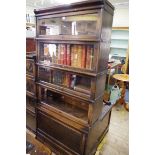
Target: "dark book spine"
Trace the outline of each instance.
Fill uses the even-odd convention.
[[[56,73],[57,72],[53,71],[53,84],[57,83],[56,82]]]
[[[60,86],[63,82],[63,80],[62,73],[60,72],[58,72],[58,77]]]
[[[62,85],[65,86],[66,86],[66,73],[62,73]]]

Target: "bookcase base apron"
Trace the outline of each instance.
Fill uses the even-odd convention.
[[[86,130],[86,126],[82,127],[85,128],[85,132],[76,127],[74,128],[55,118],[51,116],[45,112],[40,110],[37,110],[37,125],[36,138],[47,145],[53,151],[59,155],[92,155],[95,153],[98,146],[101,141],[106,133],[107,133],[109,126],[110,118],[111,114],[111,110],[110,110],[98,119],[92,126],[88,126]]]

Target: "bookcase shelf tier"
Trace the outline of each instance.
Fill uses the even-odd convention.
[[[64,71],[56,69],[52,69],[47,67],[40,67],[39,65],[38,70],[38,84],[43,85],[57,91],[62,93],[67,94],[73,95],[77,97],[82,98],[86,100],[94,100],[99,97],[102,96],[103,96],[103,92],[105,88],[106,74],[102,74],[95,77],[90,76],[83,74],[75,73],[68,71]]]
[[[36,82],[37,104],[36,117],[37,121],[36,128],[36,138],[50,147],[55,154],[66,155],[70,154],[77,155],[94,155],[98,145],[108,130],[111,113],[111,106],[105,106],[103,102],[103,93],[105,88],[106,76],[110,47],[110,43],[113,15],[114,8],[107,0],[94,0],[92,1],[86,1],[75,3],[68,5],[57,6],[49,8],[34,10],[36,18],[36,39],[37,59],[36,64],[37,72],[35,73],[37,81]],[[32,76],[33,74],[32,65],[29,63],[28,70]],[[29,87],[33,87],[29,81]]]

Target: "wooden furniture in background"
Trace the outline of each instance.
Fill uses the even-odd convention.
[[[107,88],[106,88],[109,93],[110,90],[110,86],[109,88],[111,76],[114,74],[118,73],[118,69],[121,64],[122,63],[118,60],[114,60],[114,62],[113,63],[109,63],[108,66],[108,74],[107,72],[108,77],[107,84]],[[110,71],[112,71],[113,68],[115,70],[114,73]]]
[[[128,109],[129,111],[129,104],[130,103],[126,104],[125,99],[126,85],[129,81],[129,48],[127,51],[127,54],[126,58],[125,63],[122,67],[121,72],[122,70],[122,74],[115,74],[114,73],[113,78],[120,82],[120,85],[122,89],[121,96],[121,97],[118,102],[121,104],[123,104],[127,111]]]
[[[26,38],[26,52],[32,52],[36,51],[36,42],[35,38]]]
[[[102,100],[103,92],[105,88],[105,84],[108,61],[110,46],[111,29],[112,25],[114,7],[107,1],[96,0],[90,1],[80,2],[68,5],[58,6],[50,8],[35,10],[36,19],[37,61],[37,90],[38,94],[37,113],[37,121],[36,138],[50,147],[52,151],[59,155],[66,155],[70,154],[75,155],[93,155],[96,151],[98,145],[108,131],[109,127],[112,106],[105,106]]]
[[[36,101],[37,100],[36,93],[36,86],[35,82],[36,78],[36,66],[35,68],[36,64],[35,65],[36,61],[36,54],[34,53],[27,53],[26,58],[26,127],[30,130],[35,133],[36,131]]]

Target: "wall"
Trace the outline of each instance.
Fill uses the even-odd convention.
[[[129,8],[127,7],[125,8],[116,8],[114,13],[113,26],[114,27],[129,27]]]

